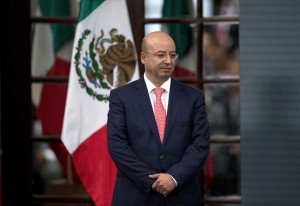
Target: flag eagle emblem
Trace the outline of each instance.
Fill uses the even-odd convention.
[[[91,30],[87,29],[84,30],[81,36],[78,40],[76,50],[74,57],[75,61],[74,62],[76,73],[78,75],[81,88],[85,89],[90,96],[99,101],[107,101],[109,97],[109,92],[104,92],[117,87],[124,85],[132,79],[134,72],[137,59],[134,46],[131,40],[127,39],[123,34],[117,34],[118,30],[116,28],[112,28],[109,33],[109,38],[105,38],[103,29],[101,29],[99,38],[95,34],[93,37],[89,37]],[[87,46],[84,45],[87,39],[91,39]]]

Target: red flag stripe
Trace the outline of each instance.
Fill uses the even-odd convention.
[[[74,161],[75,168],[80,178],[82,183],[85,187],[90,196],[94,201],[97,206],[106,206],[111,205],[111,198],[116,175],[116,168],[108,152],[107,148],[106,125],[105,125],[89,137],[83,142],[80,145],[74,152],[72,155],[73,163]]]

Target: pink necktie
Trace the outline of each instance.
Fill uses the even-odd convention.
[[[156,100],[154,103],[154,113],[157,126],[161,142],[163,142],[165,128],[166,120],[166,112],[161,100],[161,96],[164,91],[164,89],[162,88],[155,88],[154,90],[156,94]]]

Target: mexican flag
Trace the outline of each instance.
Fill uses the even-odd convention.
[[[108,99],[110,94],[110,90],[128,83],[139,78],[139,73],[137,60],[138,58],[135,48],[127,9],[126,0],[108,0],[104,1],[96,0],[83,0],[80,6],[79,22],[76,29],[72,55],[67,98],[63,124],[62,140],[68,151],[71,155],[77,173],[90,196],[97,206],[104,206],[111,205],[111,197],[115,180],[116,168],[107,151],[106,127],[109,104]]]
[[[173,39],[176,45],[176,49],[179,56],[179,60],[178,60],[174,70],[173,76],[178,77],[196,77],[196,59],[197,59],[194,41],[193,30],[189,25],[179,24],[170,24],[163,28]],[[167,17],[188,17],[190,14],[193,6],[190,1],[182,0],[164,0],[163,5],[162,12],[162,16],[166,18]]]
[[[74,36],[75,32],[74,26],[70,25],[56,24],[35,24],[33,36],[32,55],[32,76],[68,76],[70,69],[70,61]],[[62,126],[67,90],[67,84],[57,83],[59,84],[33,84],[32,89],[32,101],[36,109],[36,116],[41,124],[42,135],[60,135],[62,130]],[[39,0],[36,6],[36,16],[70,16],[72,11],[71,10],[72,5],[70,4],[69,0]],[[54,152],[61,165],[66,176],[67,174],[67,155],[69,154],[62,143],[50,143],[49,145]]]

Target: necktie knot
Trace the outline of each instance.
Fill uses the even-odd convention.
[[[157,88],[154,89],[154,90],[156,94],[156,99],[161,99],[161,96],[164,91],[164,89],[159,87]]]

